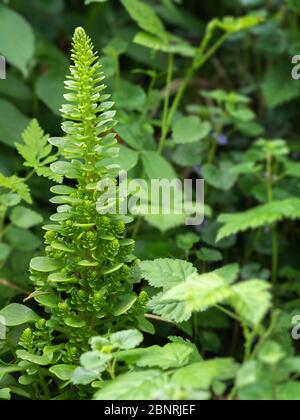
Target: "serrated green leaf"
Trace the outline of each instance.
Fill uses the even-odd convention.
[[[251,229],[255,229],[276,223],[277,223],[285,219],[291,219],[293,220],[300,219],[300,199],[288,199],[280,201],[276,201],[263,205],[257,207],[244,212],[232,214],[224,214],[219,217],[218,221],[225,225],[220,230],[217,237],[217,242],[232,235]]]
[[[187,279],[191,274],[195,274],[197,272],[195,267],[190,263],[186,261],[181,260],[165,259],[157,259],[153,261],[144,261],[140,263],[142,275],[145,279],[149,281],[150,285],[158,288],[162,287],[165,291],[179,284]]]
[[[162,299],[162,301],[174,301],[183,302],[188,311],[202,311],[206,310],[210,307],[220,303],[229,298],[232,293],[232,291],[223,278],[214,273],[207,273],[209,274],[197,275],[193,274],[184,282],[169,290]]]
[[[261,322],[271,306],[271,301],[270,284],[261,280],[251,280],[239,283],[232,287],[232,293],[229,297],[229,301],[241,318],[250,324],[256,326]]]

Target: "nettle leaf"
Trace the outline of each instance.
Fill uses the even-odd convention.
[[[34,322],[38,321],[40,318],[34,311],[23,305],[14,303],[9,305],[0,311],[0,316],[2,316],[5,320],[5,325],[9,327],[14,326],[22,325],[22,324]]]
[[[40,224],[43,222],[43,218],[37,213],[36,212],[24,207],[20,206],[13,208],[10,218],[12,223],[16,226],[22,228],[28,229]]]
[[[12,104],[4,99],[0,99],[0,141],[6,145],[10,147],[15,147],[15,141],[21,142],[21,134],[27,126],[30,120],[25,116]]]
[[[35,45],[34,34],[32,29],[28,22],[19,14],[12,10],[0,4],[0,53],[4,55],[9,62],[20,70],[24,76],[28,76],[28,66],[34,54]]]
[[[207,164],[203,165],[202,170],[202,174],[206,182],[210,185],[218,189],[227,191],[231,189],[234,185],[238,179],[238,174],[233,171],[232,172],[233,164],[227,161],[222,161],[218,166],[211,164]]]
[[[222,277],[214,273],[207,273],[209,274],[197,275],[192,275],[184,282],[173,288],[166,293],[162,299],[162,301],[176,301],[183,302],[187,310],[191,312],[196,311],[202,311],[206,310],[210,307],[220,303],[229,298],[232,293],[231,289]]]
[[[262,321],[271,306],[271,301],[270,284],[261,280],[249,280],[251,281],[242,282],[232,287],[232,294],[229,298],[229,302],[235,309],[239,316],[250,324],[256,326]]]
[[[182,368],[176,371],[173,376],[172,381],[179,386],[190,390],[195,389],[201,389],[208,390],[212,386],[214,381],[218,380],[223,381],[228,380],[234,378],[238,370],[238,366],[233,359],[213,359],[215,360],[204,361],[198,362]]]
[[[165,259],[157,259],[153,261],[144,261],[140,263],[142,275],[145,279],[149,281],[150,285],[158,288],[162,287],[165,291],[179,284],[184,281],[192,274],[197,273],[196,268],[190,263],[186,261],[181,260]]]
[[[225,225],[220,230],[217,237],[217,242],[231,235],[251,229],[255,229],[276,223],[277,223],[285,219],[300,219],[300,199],[294,199],[288,199],[280,201],[276,201],[263,205],[257,207],[244,212],[232,214],[224,214],[219,217],[218,221]]]
[[[153,297],[148,303],[148,307],[153,313],[158,315],[162,317],[167,320],[178,323],[181,323],[189,320],[192,314],[190,310],[188,310],[183,302],[173,301],[167,302],[164,298],[164,293],[159,293]]]
[[[155,398],[159,391],[164,387],[168,380],[168,377],[159,370],[142,370],[144,371],[130,372],[118,376],[114,381],[106,382],[101,390],[96,393],[94,397],[95,400],[150,400]]]
[[[173,137],[176,144],[180,144],[193,143],[203,139],[208,136],[211,130],[211,124],[208,122],[203,122],[199,117],[195,116],[191,116],[187,117],[182,117],[176,121],[173,127]]]

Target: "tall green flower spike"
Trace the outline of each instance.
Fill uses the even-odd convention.
[[[105,185],[116,184],[116,166],[105,164],[105,159],[115,156],[118,151],[115,135],[112,130],[116,123],[114,119],[113,102],[108,101],[110,96],[102,93],[106,87],[102,83],[104,77],[91,41],[82,28],[77,28],[73,40],[71,74],[65,83],[67,92],[64,98],[69,102],[61,108],[64,119],[62,127],[67,136],[60,138],[54,138],[49,141],[58,147],[62,160],[54,162],[52,166],[53,172],[70,180],[67,185],[55,185],[51,190],[56,196],[50,201],[59,205],[57,212],[51,218],[52,224],[45,226],[46,256],[34,258],[30,263],[31,277],[37,289],[33,295],[36,301],[43,306],[50,315],[48,321],[39,321],[36,330],[26,329],[21,339],[21,346],[27,351],[43,358],[46,352],[52,354],[52,363],[76,363],[83,351],[88,350],[88,341],[92,336],[134,325],[146,329],[150,327],[143,315],[147,297],[143,291],[138,297],[133,290],[133,286],[137,279],[136,259],[132,254],[134,247],[134,241],[126,238],[125,225],[129,219],[123,215],[98,214],[96,203],[105,191],[97,186],[101,180],[105,180]],[[27,360],[32,359],[24,357],[24,349],[17,354]]]

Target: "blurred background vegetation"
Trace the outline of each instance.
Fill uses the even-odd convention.
[[[123,148],[123,158],[127,168],[138,171],[139,165],[136,152],[145,148],[151,150],[157,139],[156,134],[160,124],[161,101],[164,97],[168,55],[139,45],[132,40],[140,29],[119,0],[1,0],[0,5],[0,52],[8,61],[7,80],[0,80],[0,171],[6,176],[14,174],[22,176],[27,174],[21,159],[16,150],[15,143],[21,141],[21,134],[32,118],[37,118],[43,129],[52,136],[61,136],[59,109],[63,101],[63,84],[67,71],[71,37],[76,26],[83,26],[94,40],[96,47],[101,53],[101,59],[107,79],[108,89],[116,102],[120,124],[118,131],[120,137],[130,148]],[[220,131],[225,146],[229,136],[231,150],[244,151],[251,143],[251,139],[260,135],[271,138],[285,137],[289,139],[289,145],[296,159],[300,151],[299,138],[299,106],[300,83],[291,79],[291,56],[300,53],[299,23],[300,17],[300,4],[298,0],[151,0],[143,2],[151,6],[164,23],[169,32],[180,37],[196,48],[204,35],[207,24],[214,18],[230,15],[236,17],[251,13],[264,18],[263,23],[244,32],[234,33],[218,52],[193,78],[181,106],[181,110],[204,105],[212,110],[213,103],[209,97],[205,99],[198,94],[204,90],[221,89],[228,91],[236,91],[251,98],[256,121],[243,127],[243,134],[233,135]],[[30,289],[26,272],[31,254],[38,253],[42,243],[42,231],[40,227],[26,228],[7,223],[1,230],[2,240],[9,245],[9,254],[6,247],[0,256],[2,263],[1,277],[23,289]],[[138,239],[137,254],[142,258],[152,258],[166,256],[184,256],[184,248],[174,242],[174,230],[160,229],[152,220],[152,227],[135,225],[133,233]],[[29,181],[34,200],[34,208],[46,220],[50,212],[49,203],[49,181],[34,176]],[[180,173],[197,171],[197,165],[202,164],[202,150],[193,151],[179,147],[172,156],[173,163],[180,166]],[[175,61],[175,76],[172,88],[173,94],[191,63],[188,54],[178,54]],[[210,204],[227,211],[230,203],[237,201],[236,192],[221,193],[212,198]],[[15,289],[0,284],[0,307],[16,294]],[[211,242],[211,230],[203,233],[207,243]],[[234,245],[231,238],[225,248]],[[300,187],[294,185],[296,193]],[[142,228],[143,236],[138,235]]]

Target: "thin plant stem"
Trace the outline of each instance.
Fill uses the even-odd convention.
[[[201,60],[189,67],[183,80],[175,97],[173,102],[165,124],[161,140],[159,149],[160,153],[162,153],[165,142],[176,112],[183,98],[187,88],[190,82],[197,70],[198,70],[210,59],[226,40],[228,38],[228,34],[226,33],[218,39],[214,45],[210,48],[206,54],[203,53]],[[202,52],[207,44],[206,40],[204,47],[199,48]]]
[[[173,74],[174,61],[174,57],[173,54],[169,54],[168,63],[167,79],[166,84],[166,91],[164,103],[163,117],[162,130],[162,134],[159,145],[158,152],[162,153],[167,135],[168,131],[168,124],[167,126],[168,118],[168,114],[169,106],[171,91],[171,85]]]

